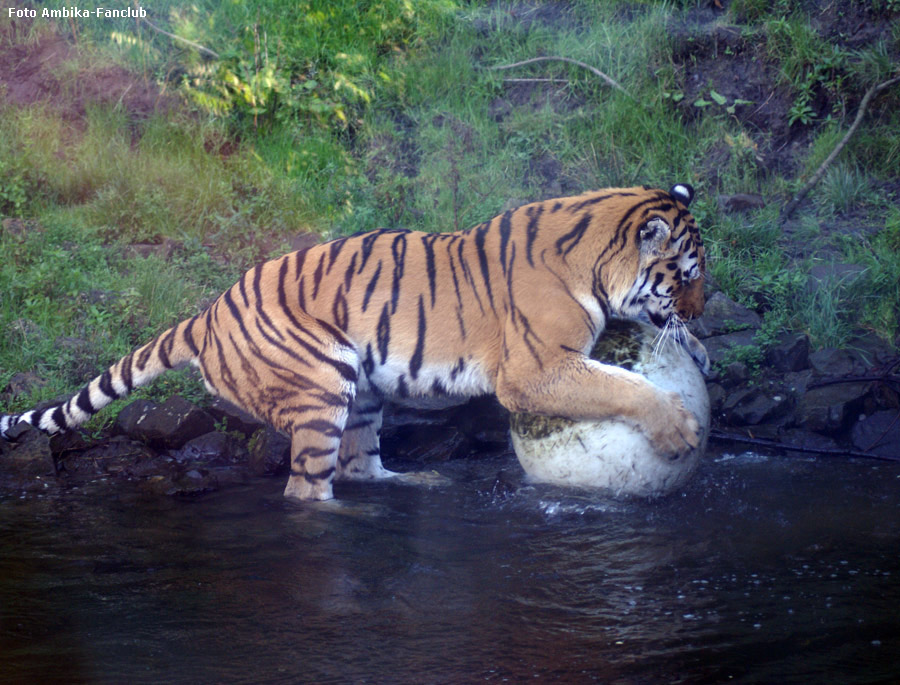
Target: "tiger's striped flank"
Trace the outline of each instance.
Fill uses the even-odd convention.
[[[284,494],[302,499],[331,499],[334,478],[359,479],[402,477],[382,467],[379,440],[384,401],[457,403],[471,396],[492,393],[509,409],[591,420],[618,415],[643,430],[662,452],[678,456],[697,443],[697,424],[675,395],[665,393],[637,375],[595,362],[586,356],[610,316],[648,320],[659,326],[697,316],[703,311],[704,247],[689,207],[694,189],[679,183],[668,191],[643,187],[601,190],[574,197],[552,199],[511,210],[464,232],[430,234],[392,228],[341,238],[275,259],[248,271],[204,312],[176,325],[120,360],[64,403],[0,418],[0,436],[22,421],[49,433],[72,429],[109,404],[171,368],[190,363],[198,368],[208,388],[286,433],[292,439],[291,474]]]

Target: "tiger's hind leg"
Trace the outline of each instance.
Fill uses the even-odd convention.
[[[377,395],[370,393],[360,393],[353,402],[341,442],[338,460],[338,478],[344,480],[366,480],[379,479],[399,475],[384,468],[380,457],[380,435],[382,423],[383,401]]]
[[[367,480],[386,479],[412,485],[437,486],[451,484],[450,480],[433,471],[397,473],[384,468],[380,454],[380,438],[383,410],[383,402],[379,396],[368,393],[361,393],[353,403],[341,443],[338,462],[338,480]]]

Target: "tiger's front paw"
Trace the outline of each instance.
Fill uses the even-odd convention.
[[[696,417],[684,405],[680,396],[674,392],[663,392],[660,401],[659,414],[654,417],[653,425],[649,427],[649,436],[655,450],[662,456],[674,459],[680,458],[699,446],[701,429],[700,425]]]

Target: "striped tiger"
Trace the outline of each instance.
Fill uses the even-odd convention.
[[[21,420],[51,434],[80,425],[107,404],[174,367],[188,363],[198,367],[207,388],[287,434],[291,440],[291,471],[284,495],[302,500],[332,499],[334,480],[415,476],[390,472],[382,466],[379,438],[384,400],[425,401],[436,396],[451,401],[492,392],[508,410],[589,420],[618,416],[644,431],[660,453],[678,457],[697,445],[699,425],[675,393],[665,392],[635,373],[597,362],[587,356],[609,317],[640,319],[675,329],[703,312],[704,247],[689,208],[695,190],[681,183],[667,191],[645,187],[607,189],[524,205],[462,232],[432,233],[386,229],[335,239],[253,267],[202,313],[181,322],[123,358],[63,403],[0,418],[0,436]]]

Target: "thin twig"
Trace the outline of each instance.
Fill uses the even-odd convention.
[[[506,70],[533,63],[545,61],[557,61],[569,63],[587,69],[605,81],[608,85],[621,91],[630,97],[630,95],[620,84],[598,69],[583,62],[566,57],[554,56],[548,56],[544,57],[537,57],[506,65],[500,65],[488,67],[489,70]]]
[[[158,27],[145,17],[141,19],[152,29],[172,39],[186,44],[194,48],[200,52],[208,55],[217,60],[220,59],[220,55],[214,51],[207,48],[197,43],[171,33],[164,30]]]
[[[555,78],[508,78],[503,80],[504,83],[523,83],[544,82],[570,83],[569,79]]]
[[[847,133],[835,147],[811,178],[782,210],[781,217],[782,222],[789,219],[798,206],[810,191],[824,175],[827,169],[844,147],[855,132],[862,120],[870,100],[880,91],[900,82],[900,75],[874,86],[866,92],[861,102],[856,116]]]
[[[808,447],[783,443],[777,441],[759,438],[753,438],[737,434],[726,433],[719,431],[711,431],[709,437],[714,440],[746,444],[767,448],[782,452],[788,451],[819,454],[823,455],[866,458],[887,461],[900,461],[900,455],[886,455],[847,449],[821,448]]]

